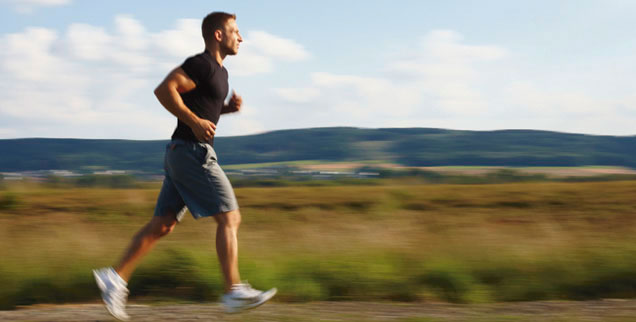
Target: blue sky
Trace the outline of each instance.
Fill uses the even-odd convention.
[[[219,10],[236,13],[244,41],[238,55],[226,58],[231,87],[244,97],[244,109],[239,114],[221,117],[217,134],[221,136],[250,134],[279,129],[333,126],[380,127],[434,127],[465,130],[532,129],[607,135],[634,135],[636,119],[636,46],[635,31],[636,2],[631,0],[585,1],[334,1],[182,1],[0,0],[0,138],[54,137],[146,139],[168,139],[177,121],[158,104],[151,91],[170,70],[204,48],[199,29],[200,19],[209,12]]]

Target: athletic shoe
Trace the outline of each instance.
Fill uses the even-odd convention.
[[[270,299],[276,294],[277,291],[276,287],[267,291],[261,291],[253,289],[248,283],[244,283],[242,284],[237,284],[233,285],[231,291],[222,296],[221,301],[225,308],[225,313],[238,313],[244,310],[251,309],[260,306]]]
[[[117,274],[113,268],[109,267],[96,270],[92,270],[97,284],[101,291],[101,295],[106,308],[111,315],[117,319],[123,321],[128,321],[130,317],[126,314],[125,310],[127,298],[129,292],[127,288],[127,283]]]

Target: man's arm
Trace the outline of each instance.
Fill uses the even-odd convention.
[[[196,85],[192,79],[184,72],[182,68],[178,67],[168,74],[155,90],[154,94],[163,106],[180,120],[190,127],[199,141],[209,141],[215,134],[216,125],[208,120],[200,118],[187,107],[181,98],[180,93],[188,92],[194,89]]]
[[[233,90],[229,103],[224,105],[221,111],[221,114],[231,113],[240,111],[242,104],[242,97],[234,92]]]

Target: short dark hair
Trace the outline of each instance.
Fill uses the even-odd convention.
[[[212,36],[215,30],[222,29],[227,21],[231,19],[236,19],[236,15],[224,12],[212,12],[206,16],[203,20],[201,28],[202,28],[202,35],[206,43]]]

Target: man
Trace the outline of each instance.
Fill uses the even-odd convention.
[[[233,92],[228,104],[223,103],[228,93],[228,74],[222,63],[226,56],[237,54],[242,38],[237,27],[235,15],[221,12],[214,12],[203,18],[202,33],[205,44],[205,52],[189,58],[179,67],[171,71],[155,91],[155,95],[163,106],[178,118],[177,127],[166,150],[165,161],[165,177],[152,219],[134,237],[118,266],[95,270],[94,275],[107,309],[116,319],[128,320],[125,308],[128,293],[127,282],[140,259],[147,254],[160,238],[170,233],[185,214],[185,205],[196,219],[212,215],[218,224],[216,235],[216,250],[225,281],[225,294],[220,298],[227,312],[234,313],[263,304],[276,293],[276,288],[265,292],[252,289],[248,284],[241,283],[238,266],[238,255],[237,232],[241,219],[236,199],[228,179],[218,164],[213,145],[216,127],[221,114],[236,112],[241,109],[242,98]]]

